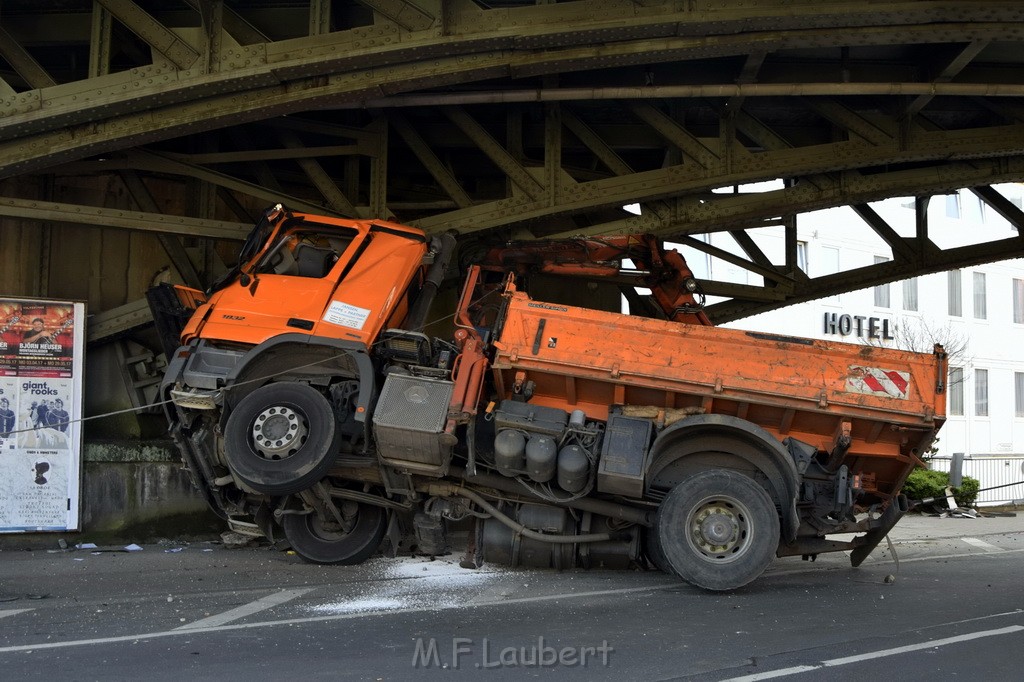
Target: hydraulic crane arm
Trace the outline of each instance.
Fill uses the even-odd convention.
[[[560,240],[545,240],[514,242],[490,249],[481,257],[473,260],[485,270],[511,272],[521,275],[535,273],[589,279],[609,280],[624,286],[643,287],[651,290],[653,300],[668,320],[710,326],[711,322],[703,311],[703,292],[683,258],[676,250],[666,250],[658,238],[649,234],[606,237],[584,237]],[[624,267],[623,261],[628,259],[633,262],[634,268]]]

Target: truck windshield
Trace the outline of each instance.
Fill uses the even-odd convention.
[[[357,231],[351,230],[333,229],[329,231],[304,226],[283,231],[261,259],[254,270],[255,274],[271,274],[315,278],[321,278],[327,275],[352,241]]]

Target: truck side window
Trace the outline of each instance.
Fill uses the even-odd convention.
[[[315,278],[324,278],[351,243],[351,236],[346,234],[326,234],[318,230],[300,229],[293,229],[279,236],[278,240],[262,259],[256,269],[256,273]]]
[[[294,255],[297,264],[296,274],[301,277],[323,278],[332,266],[338,260],[338,256],[333,249],[319,247],[304,243],[300,243],[295,249]]]

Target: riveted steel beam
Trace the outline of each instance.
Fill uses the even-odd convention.
[[[457,225],[469,230],[479,230],[560,213],[619,207],[627,203],[660,199],[710,190],[715,187],[775,179],[781,174],[792,177],[865,166],[879,166],[910,161],[921,163],[929,159],[941,161],[939,166],[923,171],[934,178],[921,177],[923,184],[950,189],[978,183],[960,181],[943,170],[960,166],[947,164],[948,159],[986,156],[986,149],[993,156],[1012,154],[1024,144],[1024,126],[1001,126],[974,130],[921,132],[902,142],[884,147],[868,147],[860,139],[761,153],[750,158],[733,160],[729,168],[722,166],[706,169],[689,166],[674,166],[579,184],[554,208],[540,201],[522,197],[477,206],[419,220],[418,224],[428,229],[446,229]],[[802,196],[836,196],[836,203],[824,202],[821,208],[847,203],[861,191],[875,199],[893,195],[889,190],[904,190],[882,185],[888,178],[903,177],[898,174],[882,173],[852,180],[849,186],[814,187],[810,182],[782,190],[785,199],[778,204],[770,199],[775,193],[739,197],[727,202],[720,194],[701,204],[692,204],[688,211],[693,227],[677,230],[681,232],[700,231],[698,225],[727,230],[728,225],[746,224],[763,216],[796,212],[791,207],[803,205]],[[1016,159],[1001,176],[1007,179],[1021,177],[1018,157],[1010,157]],[[966,179],[980,176],[974,169],[968,169]],[[858,188],[858,192],[848,192],[849,187]],[[913,178],[921,175],[911,171]],[[928,193],[911,191],[906,194]]]
[[[756,51],[746,56],[744,63],[739,75],[736,80],[737,83],[746,84],[756,82],[758,74],[769,53],[762,51]],[[726,106],[726,111],[729,116],[734,117],[742,108],[744,99],[741,95],[729,99]]]
[[[489,132],[461,108],[452,107],[443,109],[445,114],[497,167],[503,171],[516,186],[532,199],[536,199],[545,195],[544,189],[538,181],[501,145],[497,142]]]
[[[231,11],[222,0],[186,0],[195,11],[147,2],[153,20],[203,55],[187,68],[133,53],[116,44],[119,72],[0,97],[0,177],[26,171],[88,174],[122,166],[214,182],[236,214],[253,210],[247,195],[274,201],[287,194],[306,198],[306,210],[325,210],[306,192],[318,187],[335,211],[355,210],[417,222],[431,231],[448,228],[542,234],[596,234],[624,227],[670,235],[732,230],[750,258],[737,258],[774,285],[773,302],[798,274],[792,214],[813,208],[1024,178],[1019,158],[1024,139],[1014,98],[1024,98],[1024,86],[1013,53],[1024,25],[1024,5],[986,2],[983,13],[954,2],[804,3],[742,1],[613,3],[606,0],[496,4],[451,0],[366,0],[363,5],[310,0],[310,36],[305,15],[275,25],[265,3],[233,3],[240,15],[270,34],[244,40],[231,32]],[[891,244],[896,261],[886,275],[914,267],[933,251],[926,232],[903,240],[881,222],[867,223]],[[390,144],[379,115],[367,102],[393,113],[400,106],[466,107],[460,135],[436,109],[409,112],[416,129],[399,129]],[[785,266],[773,265],[743,231],[787,219]],[[251,125],[256,123],[295,130],[311,147],[269,151]],[[747,197],[712,194],[714,188],[780,178],[788,182],[786,189]],[[247,141],[226,152],[180,157],[166,153],[203,150],[214,132]],[[246,182],[200,164],[243,163]],[[131,149],[155,143],[165,154],[161,161]],[[627,217],[621,206],[640,201],[644,215]],[[339,132],[340,144],[323,143],[329,129]],[[206,45],[196,28],[196,13],[203,17]],[[325,26],[322,11],[330,5],[337,14]],[[74,161],[103,153],[107,161]],[[102,0],[106,4],[136,6],[126,0]],[[22,37],[21,24],[3,26]],[[212,11],[223,13],[221,31]]]
[[[891,249],[896,260],[914,261],[917,255],[904,239],[872,208],[868,204],[858,203],[850,207],[867,223],[876,234],[884,240]]]
[[[933,82],[940,83],[949,82],[954,78],[989,45],[991,41],[973,41],[960,50],[936,76]],[[930,94],[917,96],[904,110],[904,117],[910,117],[916,114],[928,104],[935,96]]]
[[[720,160],[719,155],[710,149],[678,123],[650,104],[645,102],[632,102],[627,105],[631,112],[650,126],[680,150],[686,157],[695,162],[703,168],[709,168]]]
[[[372,155],[375,151],[375,147],[364,143],[350,145],[308,146],[299,143],[294,146],[283,149],[252,149],[243,151],[198,153],[181,153],[165,152],[166,157],[188,163],[202,164],[247,163],[259,161],[311,159],[323,157],[357,155]]]
[[[348,217],[358,217],[358,213],[352,202],[344,194],[330,176],[316,159],[300,157],[295,159],[311,182],[318,190],[334,211]],[[297,134],[292,131],[282,130],[278,133],[288,150],[296,151],[303,148],[303,143]]]
[[[126,155],[123,160],[113,159],[104,163],[104,167],[115,167],[122,163],[127,167],[136,169],[170,173],[205,181],[217,186],[230,189],[274,203],[280,201],[297,210],[312,212],[334,212],[329,207],[307,201],[297,197],[284,195],[280,192],[267,189],[263,186],[241,180],[237,178],[193,164],[178,161],[156,152],[139,150]]]
[[[219,0],[184,0],[184,2],[198,12],[205,15],[204,5],[212,6],[216,2],[221,5],[223,27],[234,40],[243,46],[270,42],[270,38],[254,26],[242,16]]]
[[[102,208],[62,203],[0,197],[0,216],[43,221],[50,221],[162,233],[235,240],[243,240],[251,229],[251,224],[194,218],[185,216]]]
[[[787,290],[783,288],[768,288],[711,280],[702,280],[700,284],[705,294],[713,296],[721,296],[743,301],[750,305],[758,304],[769,309],[780,307],[788,301]],[[713,322],[720,323],[727,320],[712,318]],[[714,306],[704,309],[708,311],[715,310]]]
[[[754,262],[691,236],[684,235],[671,238],[675,241],[747,270],[761,276],[770,281],[781,284],[792,284],[793,278],[780,272],[770,262],[767,267],[758,262]]]
[[[888,131],[880,128],[878,124],[871,122],[837,102],[827,98],[816,98],[807,100],[804,104],[842,129],[861,138],[868,143],[875,145],[882,145],[891,144],[896,129]]]
[[[282,197],[286,192],[271,168],[268,162],[260,160],[251,160],[247,162],[246,167],[256,179],[259,185],[265,189],[270,190]],[[236,127],[228,129],[228,137],[237,148],[251,148],[255,146],[254,138],[240,127]],[[218,193],[221,197],[232,194],[226,187],[220,186]],[[240,215],[236,209],[236,215]]]
[[[161,55],[180,69],[187,69],[195,64],[201,55],[175,33],[167,28],[131,0],[94,0],[105,8],[110,14]]]
[[[979,187],[970,187],[971,191],[983,201],[998,214],[1005,219],[1020,233],[1024,234],[1024,212],[1018,207],[990,186],[981,186]]]
[[[13,36],[0,25],[0,54],[23,80],[32,88],[38,89],[56,85],[56,81],[43,69],[32,55],[21,45],[17,42]]]
[[[330,32],[331,24],[331,4],[330,0],[310,0],[309,5],[309,36],[316,36],[325,34]]]
[[[192,262],[177,236],[171,234],[157,233],[157,237],[184,283],[188,286],[199,289],[203,289],[203,284]],[[135,171],[125,170],[119,173],[121,178],[137,206],[145,212],[156,214],[160,212],[158,204],[143,181]]]
[[[544,124],[545,133],[544,146],[544,162],[545,180],[549,205],[554,206],[558,204],[562,179],[562,121],[560,104],[555,103],[544,104],[545,119]]]
[[[221,60],[226,32],[224,28],[224,13],[225,9],[223,0],[198,0],[197,5],[201,18],[204,37],[203,53],[202,57],[208,72],[218,72],[221,68]]]
[[[739,292],[734,300],[712,305],[705,310],[713,322],[719,324],[790,305],[872,286],[876,286],[908,277],[940,272],[953,269],[969,267],[1000,260],[1024,256],[1024,239],[1013,237],[1006,239],[942,250],[932,244],[927,247],[925,259],[918,265],[911,267],[890,261],[798,282],[792,294],[788,296],[783,304],[763,301]]]
[[[18,104],[0,124],[0,136],[20,136],[31,152],[15,145],[1,156],[0,173],[21,172],[73,156],[107,151],[128,138],[136,142],[164,139],[184,132],[261,119],[332,103],[335,107],[348,101],[354,106],[365,106],[366,95],[395,92],[414,83],[418,86],[436,86],[505,75],[513,55],[495,51],[503,43],[499,40],[488,42],[488,52],[423,60],[444,48],[451,52],[452,45],[426,44],[419,48],[402,46],[405,56],[417,53],[418,59],[374,71],[372,80],[367,80],[364,73],[343,72],[335,80],[281,83],[282,79],[301,79],[312,73],[327,74],[352,67],[351,51],[342,51],[346,43],[332,35],[327,45],[333,54],[342,53],[348,57],[323,58],[320,49],[299,50],[299,45],[278,48],[276,44],[266,45],[261,53],[228,59],[225,67],[254,60],[260,63],[252,69],[227,68],[216,78],[169,78],[166,73],[155,79],[159,85],[136,85],[124,99],[103,100],[91,92],[77,92],[75,97],[54,100],[45,121],[63,126],[75,121],[96,120],[97,109],[103,110],[110,123],[91,123],[87,134],[43,133],[31,140],[23,138],[28,132],[39,132],[39,117],[28,115],[42,107],[36,99]],[[693,85],[640,88],[583,89],[533,92],[472,94],[481,101],[509,101],[512,94],[526,101],[571,97],[581,99],[682,96],[723,97],[739,94],[762,96],[800,94],[904,94],[927,91],[994,96],[1021,95],[1024,87],[995,83],[844,83],[792,84],[758,83],[726,86]],[[556,53],[531,54],[531,60],[542,60],[547,69],[557,69],[561,63]],[[147,111],[158,105],[172,108],[168,116],[154,116]],[[374,62],[396,57],[393,52],[379,50],[373,57]],[[203,99],[201,108],[194,97],[215,92],[232,93]],[[373,100],[385,106],[402,99],[391,96],[386,100]],[[304,61],[276,61],[302,53]],[[601,51],[623,47],[617,43],[596,48]],[[467,41],[461,48],[480,47],[475,41]],[[448,95],[438,95],[441,101],[452,102]],[[122,77],[131,81],[134,74]]]
[[[610,145],[606,142],[589,126],[572,112],[569,108],[563,107],[561,113],[563,123],[569,131],[573,133],[587,148],[591,153],[615,175],[629,175],[634,171]]]
[[[152,322],[152,314],[146,299],[138,299],[127,304],[105,311],[90,314],[87,324],[86,339],[88,344],[98,343],[115,339],[133,329],[144,326]]]
[[[451,172],[441,161],[422,137],[404,116],[396,112],[389,112],[386,117],[390,124],[439,185],[456,204],[460,208],[465,208],[471,206],[473,201]]]
[[[110,72],[110,68],[112,33],[112,18],[109,12],[100,4],[94,2],[92,11],[88,77],[93,78],[106,75]]]
[[[757,245],[747,232],[740,230],[730,230],[729,233],[740,247],[747,255],[753,263],[765,270],[774,270],[775,266]]]
[[[413,31],[424,30],[432,26],[435,21],[435,17],[417,4],[409,0],[357,0],[362,4],[366,5],[406,30]]]
[[[370,160],[369,197],[369,217],[388,219],[392,217],[389,211],[387,203],[388,195],[388,135],[389,127],[385,118],[379,115],[368,128],[376,134],[379,146],[377,152]]]
[[[563,125],[603,164],[614,174],[620,176],[632,174],[633,170],[606,141],[601,138],[595,131],[573,113],[569,107],[563,106],[561,112]],[[660,201],[652,201],[643,203],[643,210],[655,214],[660,220],[667,220],[670,216],[670,208]]]

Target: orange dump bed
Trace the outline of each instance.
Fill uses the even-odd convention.
[[[583,409],[591,419],[606,419],[609,405],[646,407],[668,415],[704,412],[731,415],[756,423],[780,439],[793,437],[829,452],[845,423],[849,423],[852,442],[844,461],[854,473],[864,473],[867,490],[875,480],[882,495],[901,486],[923,446],[927,447],[945,415],[945,356],[663,321],[533,301],[510,285],[506,317],[495,344],[497,352],[493,365],[498,392],[506,396],[527,382],[533,382],[532,403],[570,410]]]

